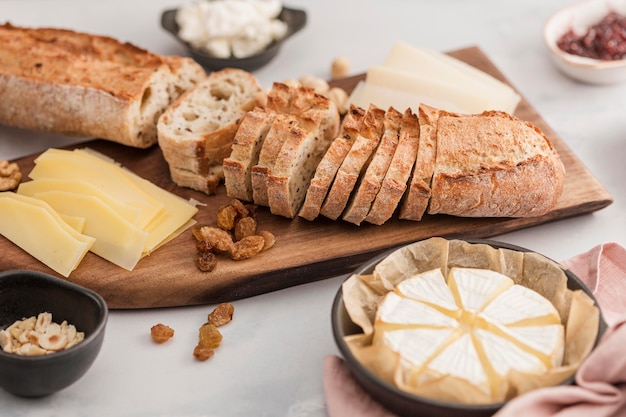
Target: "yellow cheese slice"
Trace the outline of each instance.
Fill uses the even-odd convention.
[[[71,216],[65,214],[59,213],[60,216],[67,224],[80,233],[83,233],[86,221],[85,217]]]
[[[83,179],[76,178],[72,179],[54,178],[42,178],[21,183],[16,192],[23,195],[33,196],[38,193],[55,190],[56,191],[65,191],[97,197],[108,205],[120,215],[131,223],[136,225],[140,223],[141,210],[137,207],[127,203],[121,199],[119,195],[116,195],[115,190],[106,190],[99,188]]]
[[[385,296],[375,314],[373,343],[383,345],[399,355],[401,365],[396,375],[396,384],[416,392],[428,391],[433,383],[444,378],[455,381],[455,387],[464,387],[480,402],[496,402],[504,400],[508,390],[508,379],[512,370],[522,373],[541,374],[562,363],[564,348],[564,329],[557,311],[550,301],[528,288],[517,285],[507,276],[490,270],[454,267],[449,270],[447,281],[439,269],[419,274],[404,280]]]
[[[48,205],[42,201],[29,197],[10,192],[2,192],[0,196],[0,233],[15,244],[58,273],[66,277],[75,269],[95,242],[93,237],[86,236],[78,232],[70,226]]]
[[[97,158],[87,159],[73,151],[54,149],[49,149],[35,159],[35,166],[28,175],[32,180],[45,179],[61,179],[70,180],[80,178],[109,195],[114,195],[120,201],[135,207],[141,211],[138,226],[143,227],[152,221],[163,209],[163,204],[147,194],[120,172],[121,168],[111,164],[106,165],[97,163]]]
[[[118,170],[119,174],[124,176],[132,183],[152,199],[159,202],[163,206],[163,210],[148,223],[144,226],[144,230],[149,231],[149,237],[144,250],[144,254],[149,254],[179,233],[196,223],[190,219],[198,212],[197,207],[188,201],[161,188],[149,181],[126,169],[119,166],[113,162],[106,156],[93,150],[87,149],[77,149],[72,151],[95,164],[103,166],[109,166],[113,164],[115,170]]]
[[[145,244],[148,238],[148,233],[125,219],[103,201],[96,196],[65,191],[47,191],[34,194],[35,198],[47,202],[54,210],[68,215],[84,217],[86,220],[84,233],[95,238],[91,251],[103,258],[127,270],[132,270],[141,258]]]

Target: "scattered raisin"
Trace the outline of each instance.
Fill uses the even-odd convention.
[[[160,323],[151,327],[151,336],[154,341],[158,343],[163,343],[167,341],[174,336],[174,330],[170,327],[166,325]]]
[[[214,355],[214,349],[199,345],[198,345],[194,348],[193,352],[193,356],[198,360],[201,361],[205,361],[207,360]]]
[[[200,230],[202,235],[204,239],[208,240],[214,251],[221,252],[230,252],[233,247],[233,240],[231,234],[227,231],[217,227],[203,226]]]
[[[263,248],[265,244],[265,239],[261,236],[256,235],[245,237],[235,243],[231,252],[231,258],[234,260],[242,260],[247,259],[259,253]]]
[[[230,206],[234,208],[236,210],[239,217],[247,217],[250,215],[249,206],[244,205],[241,201],[237,199],[233,199],[230,204]]]
[[[217,218],[217,226],[222,229],[228,231],[232,230],[235,226],[235,221],[237,217],[238,213],[237,209],[232,205],[226,205],[228,206],[223,206],[218,209]]]
[[[209,323],[205,323],[200,327],[199,332],[199,338],[198,345],[214,349],[218,348],[221,344],[222,339],[222,335],[214,324]]]
[[[270,248],[274,245],[276,240],[274,235],[270,232],[265,230],[263,231],[258,232],[258,235],[263,237],[264,239],[264,245],[262,249],[262,251],[264,251]]]
[[[235,236],[235,240],[238,241],[245,237],[255,235],[256,233],[257,224],[256,220],[250,217],[245,217],[237,221],[234,232]]]
[[[208,316],[208,322],[218,327],[219,327],[228,323],[232,320],[232,318],[234,311],[234,306],[229,303],[222,303],[217,306]]]
[[[202,239],[197,242],[196,247],[197,251],[201,253],[204,252],[209,252],[212,250],[212,246],[209,241],[205,239]]]
[[[196,258],[196,264],[199,270],[206,272],[210,272],[216,267],[217,263],[217,259],[214,253],[208,251],[203,252],[199,252]]]

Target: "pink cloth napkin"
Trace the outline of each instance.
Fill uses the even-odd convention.
[[[615,243],[605,243],[562,263],[586,283],[597,299],[609,328],[605,333],[600,343],[581,366],[576,375],[577,385],[543,388],[525,394],[507,403],[494,417],[545,417],[549,416],[566,417],[626,417],[626,249]],[[396,417],[377,402],[356,383],[342,358],[329,354],[323,361],[324,388],[328,417]]]

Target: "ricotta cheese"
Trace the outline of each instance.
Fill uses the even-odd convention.
[[[376,311],[373,344],[386,347],[398,355],[400,366],[395,378],[399,386],[418,387],[431,384],[443,378],[457,379],[457,386],[470,390],[486,402],[501,402],[510,394],[508,380],[515,374],[542,374],[562,364],[564,348],[564,329],[558,312],[551,302],[529,288],[516,284],[508,277],[492,270],[454,267],[450,269],[447,280],[439,268],[419,274],[400,282],[394,290],[386,295]]]
[[[211,0],[200,1],[181,7],[177,13],[176,20],[179,27],[179,37],[195,47],[206,50],[210,54],[219,58],[227,58],[231,57],[242,58],[248,57],[262,51],[273,41],[283,38],[287,31],[287,25],[277,18],[283,8],[281,2],[276,0]]]

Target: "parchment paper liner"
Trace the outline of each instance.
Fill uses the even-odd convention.
[[[440,400],[472,404],[501,402],[535,388],[557,385],[569,378],[592,350],[598,333],[600,314],[592,299],[582,290],[573,291],[567,288],[567,276],[558,264],[534,252],[525,252],[456,240],[449,240],[435,237],[408,245],[393,252],[379,263],[371,274],[350,276],[342,286],[343,300],[350,319],[362,329],[363,333],[346,336],[345,340],[354,356],[366,367],[381,378],[403,390],[418,395]],[[475,387],[458,378],[447,376],[418,387],[404,383],[403,372],[396,353],[385,347],[372,345],[373,323],[378,305],[386,293],[393,290],[398,283],[416,274],[441,267],[445,277],[450,268],[455,266],[489,269],[508,275],[517,284],[523,285],[536,291],[551,301],[558,311],[565,329],[565,348],[563,365],[542,375],[531,375],[515,372],[509,373],[509,386],[504,389],[505,397],[494,399],[487,396]]]

